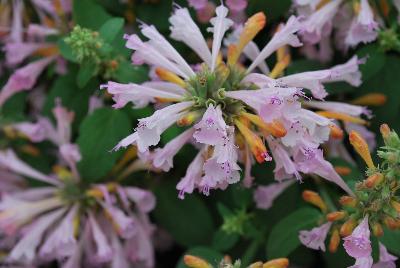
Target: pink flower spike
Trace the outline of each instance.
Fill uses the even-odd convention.
[[[292,179],[291,180],[287,180],[282,182],[277,182],[264,186],[258,186],[254,193],[253,198],[256,204],[256,208],[267,210],[272,207],[274,200],[284,191],[291,185],[296,181]]]
[[[235,12],[239,12],[244,10],[247,6],[248,5],[247,0],[226,0],[226,4],[230,10],[231,10]]]
[[[324,224],[309,231],[300,231],[299,235],[299,239],[303,245],[304,245],[309,248],[316,250],[321,250],[325,252],[325,240],[328,233],[332,225],[332,222],[328,222]]]
[[[359,65],[363,63],[365,61],[362,59],[358,59],[358,56],[354,56],[344,64],[337,65],[331,68],[332,75],[328,78],[323,80],[324,83],[328,82],[332,82],[343,81],[348,83],[353,86],[357,87],[361,85],[362,81],[361,79],[362,75],[359,69]]]
[[[372,252],[370,237],[370,233],[368,221],[368,216],[365,216],[361,223],[356,227],[350,236],[344,238],[344,247],[348,255],[357,259],[360,258],[370,257]]]
[[[226,130],[227,126],[222,116],[222,112],[219,106],[215,107],[211,104],[210,104],[203,116],[200,122],[193,127],[197,130],[196,131],[193,136],[197,142],[209,145],[215,145],[223,143],[224,139],[227,135]]]
[[[169,171],[173,166],[173,159],[174,157],[183,146],[188,142],[190,138],[192,138],[194,132],[194,128],[190,128],[166,144],[166,145],[163,149],[157,148],[155,151],[153,159],[153,164],[156,168],[160,168],[165,171]]]

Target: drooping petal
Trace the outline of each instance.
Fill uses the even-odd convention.
[[[274,200],[284,191],[291,185],[296,181],[294,180],[285,180],[287,181],[279,182],[271,183],[271,184],[264,186],[258,186],[254,193],[253,197],[256,204],[257,208],[266,210],[272,207]]]

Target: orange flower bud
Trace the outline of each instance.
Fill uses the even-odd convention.
[[[399,213],[400,213],[400,203],[396,201],[392,200],[394,201],[391,201],[391,204],[394,209]]]
[[[212,267],[208,262],[201,258],[195,256],[189,255],[184,255],[184,263],[191,268],[212,268]]]
[[[385,217],[384,222],[387,227],[392,230],[394,230],[400,228],[400,220],[396,219],[393,218],[388,216],[389,217]]]
[[[228,52],[228,64],[232,65],[236,63],[239,57],[243,50],[250,41],[254,39],[254,38],[264,27],[266,23],[266,17],[264,13],[262,12],[258,12],[252,16],[247,20],[241,33],[237,44],[234,50],[229,54]]]
[[[359,155],[361,156],[369,168],[375,168],[375,166],[372,160],[369,149],[368,145],[364,139],[359,133],[355,131],[351,131],[349,139],[351,144]]]
[[[336,212],[332,212],[328,214],[327,213],[326,219],[331,222],[343,219],[344,218],[348,215],[347,214],[345,211],[334,211]]]
[[[256,262],[250,265],[248,268],[263,268],[263,263],[259,261],[260,262]]]
[[[36,157],[40,155],[40,150],[36,147],[32,145],[27,144],[25,145],[24,145],[20,147],[20,151],[30,155]]]
[[[340,230],[340,234],[342,237],[346,237],[350,235],[356,226],[356,221],[353,219],[349,219],[341,226]]]
[[[180,126],[188,126],[192,125],[197,118],[199,118],[200,114],[196,111],[192,112],[190,112],[186,114],[179,119],[178,118],[177,125]]]
[[[390,5],[389,5],[387,0],[380,0],[379,3],[381,9],[384,16],[385,17],[387,18],[389,16],[390,10]]]
[[[389,137],[391,131],[390,128],[387,124],[382,124],[380,127],[380,131],[383,138],[386,139]]]
[[[232,258],[228,255],[224,255],[223,261],[225,262],[223,263],[230,264],[232,263]]]
[[[379,93],[371,93],[360,97],[352,101],[352,104],[364,106],[380,106],[386,103],[387,99],[386,95]]]
[[[267,123],[262,120],[260,116],[253,114],[245,112],[242,112],[241,115],[248,120],[258,127],[262,130],[272,135],[277,138],[285,136],[287,132],[282,123],[276,120],[270,123]]]
[[[325,203],[322,199],[318,193],[312,191],[306,190],[304,192],[303,190],[302,196],[305,201],[312,204],[317,207],[321,209],[321,211],[325,212],[327,211],[327,207]]]
[[[155,72],[160,79],[166,81],[177,84],[178,85],[184,88],[185,88],[185,83],[180,77],[168,70],[160,67],[155,68]]]
[[[344,206],[353,207],[355,207],[357,205],[357,201],[354,197],[348,196],[343,196],[339,199],[339,203]]]
[[[349,122],[362,125],[367,125],[368,123],[368,122],[358,117],[354,117],[347,114],[337,112],[325,111],[318,111],[316,113],[327,118],[341,120],[345,122]]]
[[[365,187],[369,188],[373,188],[379,185],[383,181],[384,177],[381,173],[375,173],[367,178],[363,183]]]
[[[261,267],[265,268],[285,268],[289,266],[289,260],[286,258],[278,258],[280,259],[275,259],[267,262]]]
[[[235,124],[245,139],[245,140],[257,161],[257,162],[262,163],[265,161],[271,161],[272,159],[269,155],[263,141],[261,139],[258,135],[253,132],[244,124],[239,120],[235,120]]]
[[[290,63],[291,62],[291,58],[290,54],[286,54],[283,58],[282,60],[277,62],[272,70],[268,76],[272,78],[276,78],[279,76],[280,76]]]
[[[352,170],[348,167],[344,166],[335,166],[334,168],[337,173],[342,176],[345,176],[351,174]]]
[[[337,250],[340,243],[340,239],[339,230],[336,228],[335,228],[332,233],[329,244],[329,250],[331,253],[335,253]]]
[[[330,124],[332,125],[329,125],[330,131],[331,129],[330,133],[330,137],[334,139],[343,139],[344,134],[342,129],[334,124]]]
[[[377,223],[376,223],[372,225],[372,229],[373,233],[376,237],[381,237],[384,233],[383,229],[381,224]]]

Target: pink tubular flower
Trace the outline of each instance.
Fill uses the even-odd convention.
[[[197,142],[210,145],[215,145],[223,143],[223,142],[227,135],[227,126],[222,116],[222,112],[219,106],[215,107],[211,104],[207,109],[203,116],[202,120],[193,127],[197,130],[193,135]]]
[[[37,80],[39,76],[42,72],[51,62],[55,60],[55,58],[51,57],[50,58],[46,58],[36,61],[16,70],[11,76],[4,87],[0,92],[0,107],[5,103],[5,101],[15,94],[21,91],[26,90],[30,90],[35,85]]]
[[[203,171],[204,160],[203,155],[204,151],[200,151],[190,165],[188,166],[185,177],[183,177],[177,185],[176,187],[179,192],[178,198],[183,199],[184,199],[185,192],[191,194],[195,188],[195,187],[199,185]]]
[[[23,61],[32,54],[39,49],[46,48],[47,48],[52,45],[50,45],[45,43],[7,43],[4,48],[4,50],[6,54],[6,63],[10,66],[14,66],[22,62]]]
[[[372,264],[372,268],[396,268],[396,263],[395,263],[398,258],[388,253],[387,249],[380,241],[379,243],[379,262],[373,265]]]
[[[368,222],[368,216],[365,216],[359,225],[354,229],[353,233],[349,236],[344,238],[344,247],[346,250],[347,254],[356,259],[362,258],[366,258],[371,256],[372,249],[370,239],[370,232]]]
[[[284,191],[296,181],[293,180],[288,180],[280,182],[272,183],[266,186],[258,186],[254,193],[253,197],[256,204],[257,208],[266,210],[272,207],[274,200]]]
[[[156,168],[160,168],[165,171],[167,171],[171,168],[173,167],[173,158],[182,147],[187,143],[189,139],[193,136],[194,130],[193,128],[187,130],[169,142],[164,148],[160,149],[156,149],[156,150],[153,157],[153,164]]]
[[[324,224],[309,231],[300,231],[299,235],[299,239],[303,245],[304,245],[309,248],[316,250],[320,250],[325,251],[325,240],[328,233],[332,225],[332,222],[328,222]]]
[[[358,16],[354,18],[352,22],[347,36],[345,42],[347,44],[350,46],[355,46],[360,43],[368,43],[375,40],[377,38],[378,32],[377,34],[378,24],[374,20],[373,12],[367,0],[361,0],[360,9]]]
[[[196,16],[199,22],[202,23],[208,23],[211,19],[215,13],[216,6],[215,5],[213,2],[208,2],[204,8],[198,9],[196,11]]]

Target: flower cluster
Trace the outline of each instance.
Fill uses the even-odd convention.
[[[4,43],[3,49],[5,53],[5,67],[13,69],[13,73],[3,87],[0,93],[0,108],[8,98],[19,92],[32,89],[36,84],[39,77],[49,65],[56,63],[56,71],[61,74],[66,73],[66,62],[60,55],[59,49],[56,43],[49,41],[52,37],[60,35],[67,31],[71,12],[71,0],[42,1],[31,1],[31,6],[21,0],[14,0],[5,2],[3,7],[0,11],[0,17],[10,19],[4,21],[2,26],[8,33],[5,37],[0,39],[0,42]],[[39,23],[34,23],[34,19],[31,12],[35,12],[39,19]],[[23,65],[28,59],[34,60],[24,65]],[[28,17],[28,23],[23,19]]]
[[[368,0],[347,1],[345,0],[320,1],[310,0],[306,1],[294,0],[293,3],[297,15],[302,16],[302,25],[300,33],[302,40],[305,44],[303,51],[309,58],[316,59],[323,61],[328,61],[332,58],[333,52],[331,42],[332,37],[334,34],[334,45],[345,53],[350,47],[354,47],[361,43],[368,43],[374,41],[378,37],[379,21],[378,13],[372,7]],[[314,45],[318,45],[318,48]]]
[[[328,69],[280,76],[290,60],[287,46],[302,46],[296,34],[301,28],[301,24],[295,16],[290,17],[286,24],[282,24],[270,41],[261,51],[252,40],[265,24],[265,14],[258,13],[251,17],[240,29],[226,40],[227,49],[221,48],[224,35],[234,23],[227,17],[228,9],[222,5],[216,9],[216,17],[211,19],[213,38],[211,50],[186,8],[177,7],[169,20],[172,39],[184,42],[197,54],[203,63],[194,67],[190,66],[168,41],[151,25],[141,24],[141,33],[149,40],[143,41],[136,34],[124,36],[127,40],[126,46],[135,51],[131,58],[134,64],[148,64],[155,67],[155,72],[161,80],[146,82],[142,84],[122,84],[111,81],[102,86],[113,96],[114,108],[121,108],[130,102],[136,107],[143,107],[155,102],[164,104],[152,116],[140,119],[134,133],[122,140],[114,149],[136,144],[142,157],[158,168],[167,171],[173,167],[173,157],[186,143],[194,142],[200,151],[188,168],[186,175],[177,186],[180,198],[198,188],[208,196],[210,189],[224,189],[230,184],[238,182],[241,176],[239,162],[245,166],[244,185],[252,185],[251,167],[254,160],[261,163],[275,159],[275,179],[280,180],[295,178],[301,182],[301,173],[316,174],[335,183],[351,195],[351,190],[335,171],[331,164],[324,159],[320,145],[330,139],[341,138],[344,133],[332,119],[363,125],[367,124],[362,115],[370,116],[364,107],[337,102],[321,101],[328,95],[323,84],[338,81],[345,81],[357,87],[362,81],[358,66],[362,61],[355,56],[345,63]],[[154,150],[150,148],[160,143],[160,135],[175,123],[189,128],[163,147]],[[264,60],[277,50],[278,62],[270,72]],[[247,69],[239,60],[242,53],[253,61]],[[310,100],[305,90],[310,90],[312,97],[319,100]],[[227,53],[227,61],[223,61],[223,52]]]
[[[22,122],[6,126],[10,130],[22,134],[33,142],[50,141],[58,147],[58,165],[54,167],[54,174],[47,175],[33,168],[18,157],[12,149],[0,150],[0,172],[8,179],[1,182],[8,187],[2,189],[2,198],[0,202],[0,214],[1,248],[10,252],[1,262],[12,265],[37,265],[57,260],[62,267],[93,267],[99,266],[110,267],[154,267],[154,257],[152,239],[154,228],[147,215],[155,206],[155,196],[150,192],[134,186],[123,186],[116,182],[90,183],[82,180],[76,165],[82,158],[78,146],[71,142],[71,125],[75,115],[58,102],[53,111],[57,124],[55,128],[48,118],[40,118],[37,123]],[[22,175],[46,185],[38,187],[30,187]],[[136,170],[147,167],[136,164]]]
[[[325,240],[330,230],[332,234],[329,246],[330,251],[335,252],[342,235],[345,249],[348,254],[356,259],[356,263],[354,267],[395,267],[394,261],[398,259],[389,254],[385,246],[381,243],[379,244],[380,252],[380,258],[378,264],[373,265],[371,240],[370,239],[371,230],[376,237],[381,237],[384,231],[382,226],[385,225],[390,229],[394,230],[400,228],[400,206],[399,197],[397,191],[399,183],[400,147],[400,139],[396,133],[390,130],[388,126],[385,124],[381,126],[381,131],[385,144],[378,152],[378,156],[383,160],[380,166],[375,166],[370,155],[367,143],[357,132],[350,133],[350,142],[358,153],[364,160],[368,167],[367,173],[368,178],[356,184],[355,197],[343,196],[339,201],[342,206],[342,210],[329,212],[323,200],[317,193],[306,191],[302,196],[308,201],[321,208],[326,214],[326,223],[309,231],[301,231],[299,237],[301,242],[308,247],[325,251]]]

